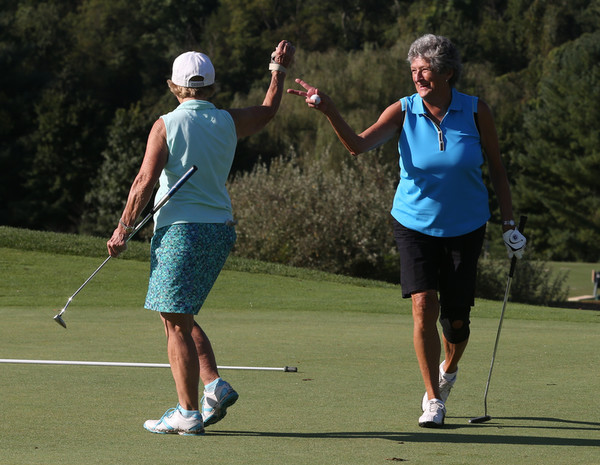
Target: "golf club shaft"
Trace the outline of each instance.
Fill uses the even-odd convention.
[[[131,234],[127,237],[126,242],[128,242],[154,215],[181,187],[197,170],[197,166],[193,165],[159,201],[144,218],[134,229]],[[110,254],[102,263],[70,297],[65,305],[62,309],[54,318],[60,325],[66,328],[66,325],[61,317],[73,299],[88,283],[104,266],[111,258]]]
[[[176,183],[160,200],[151,210],[145,218],[139,223],[125,241],[128,242],[153,216],[181,187],[195,172],[198,169],[194,164]]]
[[[500,335],[502,327],[503,318],[509,294],[512,278],[512,274],[509,274],[505,292],[503,304],[500,317],[499,324],[496,337],[489,371],[485,389],[484,398],[484,416],[487,416],[487,397],[491,378],[495,360]],[[515,260],[515,257],[512,258]]]
[[[111,258],[110,254],[101,264],[69,298],[66,304],[60,312],[59,316],[63,314],[66,310],[68,306],[73,299],[88,283],[108,262]],[[128,242],[133,235],[137,232],[147,223],[154,213],[150,212],[138,225],[128,237],[127,236],[126,242]]]
[[[513,255],[510,268],[501,312],[500,317],[499,324],[495,341],[492,358],[485,389],[484,398],[484,416],[487,416],[487,397],[493,369],[503,321],[504,314],[510,291],[511,283],[516,267],[517,257]],[[519,222],[518,229],[521,233],[524,230],[527,218],[526,216],[521,216]]]
[[[150,219],[182,186],[198,169],[194,164],[176,183],[160,200],[151,210],[149,214],[138,224],[131,234],[127,239],[127,241],[145,225]]]
[[[72,296],[70,296],[66,304],[63,308],[58,315],[62,315],[66,310],[68,306],[72,300],[87,284],[102,268],[110,259],[112,257],[109,255],[102,263],[86,280],[74,293]]]

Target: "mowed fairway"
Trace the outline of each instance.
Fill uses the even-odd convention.
[[[446,428],[437,431],[417,427],[423,389],[412,346],[409,302],[401,300],[399,289],[234,271],[223,272],[198,319],[212,339],[220,365],[298,367],[298,373],[223,370],[221,374],[240,392],[240,399],[221,423],[208,427],[205,437],[162,436],[149,433],[141,427],[145,419],[158,418],[177,402],[169,369],[0,364],[0,464],[128,464],[169,463],[286,465],[299,464],[386,464],[403,461],[409,464],[600,464],[600,418],[598,397],[600,356],[600,312],[543,308],[508,303],[488,400],[488,412],[494,420],[477,426],[467,423],[469,418],[483,414],[483,396],[502,302],[478,301],[472,316],[472,338],[449,402]],[[110,262],[75,299],[64,315],[67,331],[51,318],[100,263],[98,259],[0,248],[0,358],[166,363],[165,339],[157,314],[142,309],[149,263],[118,260]]]

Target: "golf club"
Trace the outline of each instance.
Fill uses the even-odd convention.
[[[94,361],[77,361],[55,360],[42,360],[20,359],[0,359],[0,363],[17,364],[31,364],[54,365],[90,366],[128,367],[153,368],[170,368],[170,364],[162,363],[118,362]],[[292,366],[276,367],[241,366],[217,366],[218,369],[245,370],[275,371],[292,372],[297,372],[297,367]]]
[[[180,188],[198,169],[196,166],[192,166],[176,183],[160,200],[152,209],[148,214],[135,228],[125,241],[129,241],[152,217]],[[65,322],[62,316],[73,299],[87,284],[103,267],[110,260],[111,256],[109,255],[102,263],[76,291],[74,294],[70,296],[66,304],[58,314],[54,316],[54,320],[60,325],[66,329],[67,327]]]
[[[512,259],[502,307],[493,353],[484,394],[484,415],[479,417],[471,418],[468,423],[483,423],[491,420],[491,416],[488,415],[487,410],[487,397],[497,349],[502,326],[503,318],[509,294],[511,283],[515,270],[517,261],[517,257],[513,255]],[[525,216],[521,216],[517,229],[522,233],[524,230],[527,217]]]

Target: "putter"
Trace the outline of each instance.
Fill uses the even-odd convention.
[[[148,214],[135,228],[126,240],[128,242],[152,217],[180,188],[197,170],[197,166],[193,165],[177,182],[160,200],[152,209]],[[102,263],[69,298],[65,305],[58,314],[54,316],[54,320],[60,325],[66,329],[67,327],[65,322],[62,316],[73,299],[88,283],[103,267],[110,260],[111,256],[109,255]]]
[[[469,423],[485,423],[493,418],[488,414],[487,405],[487,397],[494,364],[500,335],[502,326],[503,318],[509,294],[511,283],[515,270],[517,261],[517,257],[513,255],[511,263],[509,274],[505,292],[497,333],[494,347],[484,395],[484,414],[485,415],[469,419]],[[518,227],[517,229],[522,233],[524,230],[527,217],[521,215]]]

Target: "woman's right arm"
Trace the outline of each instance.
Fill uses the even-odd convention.
[[[120,220],[110,239],[107,243],[109,256],[116,257],[127,249],[127,239],[129,235],[124,226],[133,227],[142,211],[150,200],[155,186],[168,159],[168,149],[166,141],[166,128],[163,121],[160,117],[154,124],[150,132],[143,161],[139,171],[130,188],[128,199]]]
[[[349,152],[354,156],[371,150],[383,144],[400,132],[404,119],[404,114],[400,100],[385,109],[374,124],[359,134],[355,132],[343,118],[331,98],[321,91],[299,79],[295,81],[307,90],[301,91],[293,89],[288,89],[288,93],[304,97],[309,107],[319,110],[325,115],[339,139]],[[320,96],[320,101],[317,105],[309,99],[313,95]]]

